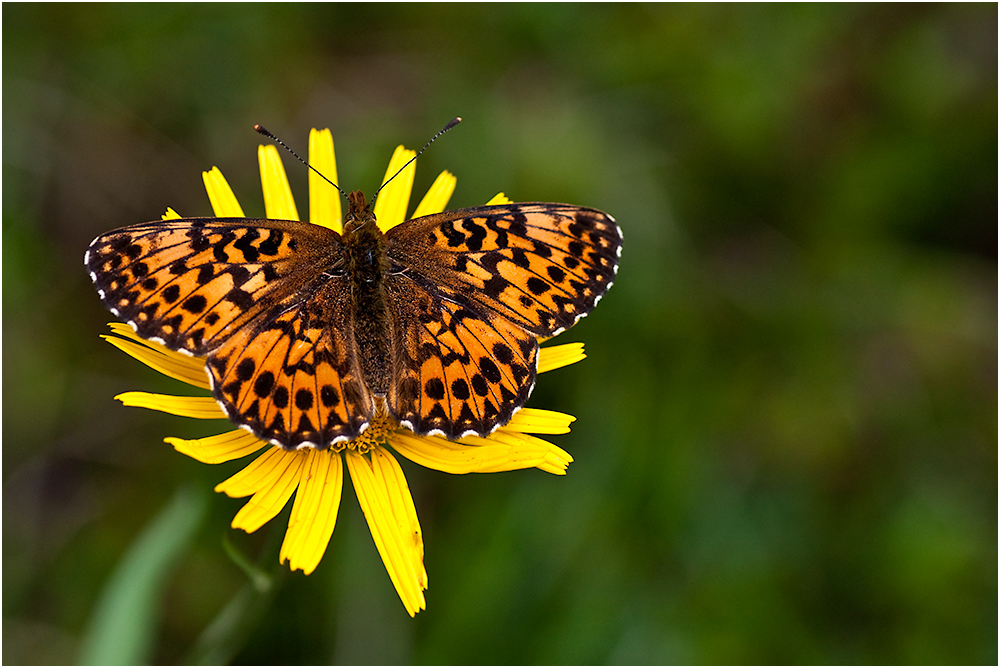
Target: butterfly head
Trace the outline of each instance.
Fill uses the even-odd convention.
[[[345,239],[354,236],[364,228],[372,228],[377,230],[377,226],[375,221],[375,217],[362,191],[358,190],[351,192],[348,196],[349,208],[343,222],[344,232]]]
[[[348,195],[349,209],[344,221],[343,242],[348,251],[350,273],[357,281],[370,286],[380,283],[380,278],[388,266],[385,249],[385,238],[378,226],[372,208],[361,191],[357,190]]]

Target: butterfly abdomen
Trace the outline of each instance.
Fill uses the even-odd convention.
[[[373,396],[384,397],[391,381],[391,331],[389,307],[384,278],[389,266],[384,236],[359,191],[351,196],[351,208],[346,221],[343,240],[347,250],[355,341],[365,382]]]

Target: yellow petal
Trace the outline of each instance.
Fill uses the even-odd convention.
[[[500,192],[488,201],[485,205],[489,205],[508,204],[512,202],[504,193]]]
[[[339,185],[332,134],[329,129],[320,130],[312,129],[309,138],[309,162],[319,174],[309,169],[310,222],[331,228],[338,232],[342,231],[341,221],[342,215],[340,193],[318,174],[324,175],[334,183]]]
[[[261,145],[258,149],[258,156],[265,207],[266,217],[272,219],[299,220],[298,214],[278,149],[272,145]]]
[[[453,474],[464,474],[493,468],[500,464],[509,460],[509,448],[489,442],[484,443],[479,447],[471,447],[467,444],[452,441],[436,436],[417,436],[409,432],[401,430],[389,436],[387,440],[401,455],[423,466]]]
[[[250,532],[254,531],[280,512],[294,491],[299,481],[299,471],[305,459],[305,453],[298,451],[287,452],[278,447],[273,447],[239,472],[216,486],[214,491],[226,493],[230,497],[236,498],[253,495],[233,519],[232,526]]]
[[[423,563],[424,549],[421,530],[414,503],[402,470],[397,461],[385,448],[380,447],[371,451],[370,456],[376,478],[388,493],[391,509],[391,517],[396,521],[396,529],[413,570],[417,576],[421,589],[427,589],[427,574]]]
[[[286,451],[277,446],[272,446],[240,471],[216,486],[213,491],[224,493],[233,498],[249,496],[267,488],[287,464],[289,460],[293,460],[299,455],[299,451]]]
[[[384,232],[401,223],[406,219],[406,210],[409,200],[415,175],[416,161],[414,160],[397,176],[383,188],[378,194],[373,212],[380,229]],[[406,149],[401,144],[395,150],[383,179],[383,184],[392,177],[412,158],[416,155],[415,151]]]
[[[246,217],[234,193],[222,173],[217,167],[213,167],[211,171],[203,172],[203,181],[214,212],[216,217]]]
[[[507,425],[500,427],[500,430],[524,433],[547,434],[562,434],[571,432],[569,425],[577,418],[567,414],[548,410],[528,408],[523,408],[515,413]]]
[[[400,429],[389,436],[388,441],[400,454],[414,462],[433,469],[455,474],[508,471],[535,467],[550,473],[561,475],[572,460],[570,455],[558,447],[543,440],[525,434],[498,431],[485,438],[473,436],[454,441],[435,436],[418,436]]]
[[[168,437],[163,439],[179,452],[187,455],[203,463],[212,464],[222,463],[240,458],[258,451],[269,444],[261,440],[252,434],[242,429],[238,429],[218,435],[199,439],[186,440],[174,437]]]
[[[361,506],[380,555],[392,581],[408,613],[412,616],[426,607],[423,591],[426,586],[426,575],[421,564],[414,563],[413,558],[421,536],[409,534],[410,511],[403,512],[403,517],[393,516],[394,502],[390,495],[396,495],[405,503],[409,496],[408,490],[404,494],[398,487],[406,485],[401,473],[386,477],[383,463],[376,458],[376,465],[353,450],[344,450],[347,465]]]
[[[571,455],[557,446],[542,439],[526,434],[498,430],[485,439],[471,437],[480,441],[487,440],[503,444],[510,449],[510,461],[490,468],[484,468],[479,471],[484,473],[508,471],[533,466],[547,472],[557,475],[565,475],[567,467],[574,460]]]
[[[273,462],[273,465],[260,480],[258,489],[236,515],[231,524],[233,528],[242,529],[249,533],[254,532],[279,513],[285,506],[296,489],[299,482],[301,468],[306,458],[306,454],[302,452],[288,452],[281,450],[281,457]]]
[[[134,334],[129,326],[115,327],[119,322],[112,325],[114,332],[131,340],[126,340],[115,336],[101,335],[102,338],[132,357],[142,362],[160,373],[203,389],[211,389],[203,361],[171,351],[156,343],[143,340]]]
[[[456,177],[447,171],[443,171],[438,176],[426,194],[417,207],[413,214],[413,218],[443,212],[455,189],[457,181]]]
[[[541,348],[539,352],[538,373],[542,373],[566,366],[583,360],[586,356],[584,352],[584,345],[581,341],[575,343],[571,343]]]
[[[165,213],[161,217],[162,220],[180,219],[181,217],[173,208],[168,207]]]
[[[288,561],[291,570],[300,569],[309,574],[316,568],[325,552],[335,527],[342,490],[342,459],[339,454],[309,449],[306,462],[301,471],[298,491],[292,509],[287,531],[281,547],[279,558],[281,563]]]
[[[141,407],[164,412],[179,416],[203,419],[223,419],[227,417],[213,397],[192,397],[165,395],[143,392],[125,392],[114,397],[126,406],[133,407]]]

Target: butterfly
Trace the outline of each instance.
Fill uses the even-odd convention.
[[[143,337],[177,351],[204,358],[213,395],[232,422],[287,450],[309,447],[324,449],[359,436],[381,411],[418,435],[440,435],[450,439],[487,434],[507,423],[534,390],[540,338],[555,336],[589,313],[611,286],[617,270],[623,236],[613,217],[596,209],[553,203],[498,204],[455,210],[411,219],[383,233],[361,191],[350,192],[343,234],[322,226],[291,220],[232,218],[193,218],[156,221],[127,226],[96,237],[83,259],[105,306]]]

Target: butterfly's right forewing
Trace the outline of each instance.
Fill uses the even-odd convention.
[[[621,245],[621,230],[609,215],[596,209],[551,203],[517,203],[449,211],[412,220],[394,228],[387,234],[390,256],[407,268],[505,318],[537,336],[552,336],[566,329],[590,312],[610,287],[617,269]]]

